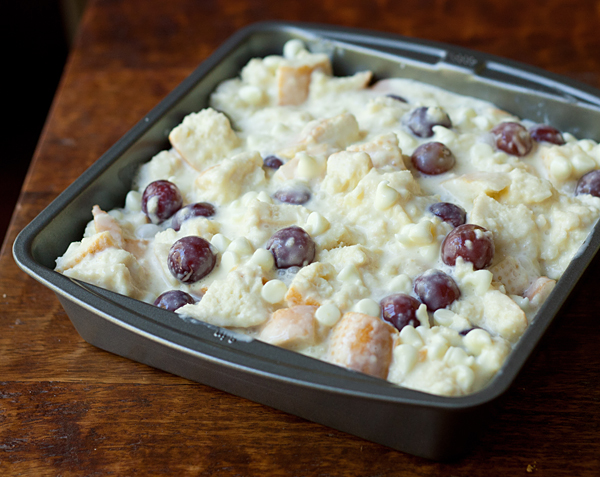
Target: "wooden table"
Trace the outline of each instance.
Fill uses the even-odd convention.
[[[98,350],[81,339],[52,293],[16,268],[11,255],[11,245],[18,232],[232,33],[251,22],[267,19],[300,20],[363,27],[456,44],[522,61],[600,87],[600,6],[597,0],[566,1],[552,0],[497,0],[466,3],[416,0],[363,2],[359,0],[306,0],[299,2],[236,0],[220,1],[97,0],[90,3],[18,203],[0,259],[0,466],[4,474],[55,475],[308,475],[463,475],[600,475],[600,280],[596,263],[554,329],[509,392],[498,415],[469,455],[454,462],[438,463],[411,456]]]

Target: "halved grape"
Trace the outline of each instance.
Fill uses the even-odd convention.
[[[521,157],[527,155],[531,150],[533,146],[533,141],[530,134],[524,126],[515,122],[503,122],[494,127],[491,131],[494,137],[497,148],[509,154]]]
[[[529,130],[531,137],[538,142],[548,142],[557,145],[564,145],[565,141],[563,137],[561,132],[557,129],[551,126],[544,124],[539,124],[532,126]]]
[[[194,298],[186,292],[179,290],[170,290],[165,292],[157,297],[153,304],[158,307],[171,311],[174,311],[183,306],[187,304],[193,304],[196,302]]]
[[[272,169],[276,169],[280,168],[283,164],[283,161],[279,158],[278,157],[273,155],[269,155],[264,159],[263,164],[264,166]]]
[[[204,202],[200,202],[198,203],[190,204],[177,211],[173,217],[171,222],[171,226],[175,231],[179,231],[182,223],[190,218],[199,217],[212,217],[215,213],[215,208],[212,204]]]
[[[430,142],[421,145],[415,149],[411,157],[412,162],[415,168],[424,174],[435,175],[447,172],[455,165],[456,161],[455,157],[448,147],[441,143],[437,142]]]
[[[142,196],[142,210],[153,224],[159,224],[169,218],[181,208],[183,201],[182,195],[176,185],[171,182],[164,180],[160,180],[150,183],[145,189]]]
[[[576,195],[583,194],[590,194],[596,197],[600,197],[600,170],[593,170],[583,175],[579,180],[577,184],[576,191]]]
[[[483,269],[491,264],[493,259],[495,249],[494,248],[493,236],[491,232],[480,226],[473,224],[464,224],[455,228],[447,235],[442,244],[442,259],[445,264],[454,266],[459,255],[464,260],[472,263],[475,270]]]
[[[443,126],[447,128],[451,128],[452,124],[448,114],[442,109],[438,107],[426,107],[424,106],[416,108],[410,112],[408,117],[406,120],[406,125],[416,136],[424,138],[431,137],[433,134],[433,127],[437,125]]]
[[[420,322],[416,316],[416,312],[421,304],[417,299],[408,295],[402,293],[398,293],[387,296],[381,300],[380,305],[383,320],[390,323],[399,330],[408,325],[415,327],[419,326]]]
[[[309,201],[311,197],[311,192],[305,185],[297,184],[293,186],[287,186],[275,192],[273,196],[276,199],[281,202],[297,205],[302,205]]]
[[[414,286],[414,290],[421,302],[425,304],[429,311],[435,311],[439,309],[447,307],[460,297],[460,292],[458,287],[454,280],[447,274],[439,270],[431,270],[426,272],[415,279]]]
[[[429,207],[429,211],[440,218],[445,222],[452,224],[455,228],[466,223],[466,212],[463,208],[451,203],[444,202],[441,202],[433,204]]]
[[[197,236],[188,236],[180,239],[174,243],[169,252],[167,261],[168,267],[171,273],[175,278],[183,283],[194,283],[206,276],[212,271],[216,263],[216,256],[212,251],[209,242],[202,238]]]
[[[301,267],[309,264],[314,260],[316,247],[314,242],[308,233],[298,226],[290,226],[276,232],[269,240],[266,248],[273,254],[277,269],[287,268],[295,266]]]

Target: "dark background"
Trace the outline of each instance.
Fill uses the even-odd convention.
[[[85,2],[61,0],[24,0],[15,2],[3,2],[2,26],[5,61],[4,71],[9,80],[9,86],[5,91],[5,98],[8,104],[3,108],[6,115],[4,122],[3,149],[0,155],[0,244],[4,237],[24,179],[47,116],[63,70],[72,36]]]

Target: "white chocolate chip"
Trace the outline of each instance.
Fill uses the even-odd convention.
[[[458,347],[451,346],[447,351],[444,356],[443,360],[448,364],[452,366],[463,365],[467,366],[474,361],[473,357],[468,356],[466,352],[462,348]]]
[[[484,348],[488,347],[492,345],[491,337],[485,330],[481,329],[472,330],[464,337],[463,342],[468,351],[472,354],[476,356],[480,354]]]
[[[246,237],[238,237],[230,243],[226,250],[234,252],[239,256],[246,256],[251,254],[255,251],[252,245]]]
[[[435,334],[437,335],[432,336],[427,346],[427,355],[428,359],[433,360],[437,360],[442,359],[449,347],[449,343],[444,337],[439,334]]]
[[[489,119],[484,116],[477,116],[479,117],[472,118],[471,121],[477,128],[483,131],[485,131],[490,129],[492,125],[489,120]]]
[[[146,223],[136,229],[136,236],[142,239],[150,239],[154,237],[158,233],[162,231],[161,227],[157,225],[153,224]]]
[[[483,372],[490,373],[494,373],[499,370],[503,363],[505,356],[493,348],[487,348],[482,350],[481,354],[476,358],[476,362]]]
[[[241,201],[244,206],[248,206],[251,202],[257,199],[258,193],[259,192],[254,191],[250,191],[248,192],[242,196]]]
[[[376,190],[374,205],[376,209],[383,211],[388,209],[396,203],[400,195],[395,189],[389,186],[387,181],[381,181]]]
[[[283,56],[287,59],[293,59],[297,57],[301,52],[306,51],[304,44],[299,39],[293,39],[288,41],[284,44],[283,51]]]
[[[138,192],[133,190],[127,193],[125,204],[125,208],[133,212],[137,212],[141,211],[141,194]]]
[[[557,155],[552,160],[550,164],[550,172],[552,176],[558,180],[563,181],[569,179],[572,173],[572,165],[564,158]]]
[[[434,321],[437,324],[448,327],[452,324],[456,315],[455,313],[445,308],[442,308],[437,310],[433,313]]]
[[[272,204],[273,202],[272,198],[264,191],[260,191],[256,197],[256,199],[260,201],[265,203]]]
[[[263,93],[258,87],[250,85],[245,85],[240,88],[239,93],[241,99],[245,102],[251,105],[258,106],[262,101],[263,97]]]
[[[122,220],[124,217],[123,213],[119,210],[114,209],[107,212],[110,216],[118,220]]]
[[[401,274],[394,277],[389,283],[388,287],[389,291],[397,292],[402,293],[407,293],[407,294],[411,292],[413,287],[412,285],[412,281],[408,275],[405,274]]]
[[[420,245],[424,245],[431,244],[433,240],[433,229],[434,231],[433,223],[429,220],[425,219],[420,221],[416,224],[409,228],[408,232],[408,236],[411,241],[416,244]]]
[[[281,302],[284,298],[286,294],[288,289],[285,283],[279,280],[276,279],[268,281],[262,288],[261,293],[262,298],[269,303],[274,304]]]
[[[275,265],[273,254],[269,251],[262,248],[258,248],[254,253],[248,263],[260,266],[263,270],[267,271],[272,269]]]
[[[305,227],[306,232],[312,236],[316,236],[321,234],[328,230],[330,226],[330,222],[317,211],[311,213],[308,217],[306,222]]]
[[[400,332],[400,336],[402,343],[409,344],[418,350],[423,347],[424,343],[422,338],[420,334],[416,331],[414,327],[409,325],[402,328]]]
[[[231,242],[228,238],[223,235],[219,233],[212,237],[211,241],[210,241],[213,246],[220,252],[222,253],[226,251]]]
[[[375,301],[369,298],[366,298],[359,301],[354,307],[354,311],[365,314],[375,317],[379,317],[381,312],[379,304]]]
[[[478,161],[489,157],[493,155],[494,151],[490,145],[485,143],[477,143],[471,147],[470,152],[470,156],[473,161]]]
[[[588,139],[584,139],[579,141],[578,140],[578,145],[584,152],[589,153],[596,147],[596,143],[593,141]]]
[[[438,325],[444,326],[456,331],[461,331],[470,327],[471,325],[467,319],[460,315],[455,313],[450,310],[442,308],[435,311],[433,315],[434,323]]]
[[[455,368],[455,378],[456,382],[461,388],[465,392],[470,391],[473,384],[475,380],[475,375],[472,369],[467,366],[462,365]]]
[[[160,223],[160,220],[156,214],[158,210],[158,203],[159,199],[158,194],[149,198],[146,204],[147,215],[150,219],[152,223],[156,224]]]
[[[317,309],[315,313],[315,317],[318,322],[325,326],[330,327],[334,326],[339,320],[341,317],[341,312],[335,305],[331,304],[324,304]]]
[[[436,125],[432,127],[435,136],[434,137],[435,140],[442,143],[446,145],[451,145],[455,141],[456,137],[456,133],[449,129],[440,125]]]
[[[586,173],[596,168],[596,163],[593,158],[586,154],[576,154],[571,160],[573,168],[575,172],[575,178],[578,178],[582,176]]]
[[[396,131],[396,135],[398,139],[399,145],[402,151],[411,151],[416,148],[418,144],[416,140],[412,136],[407,133],[403,131]]]
[[[299,153],[297,157],[299,158],[298,164],[296,172],[297,177],[301,179],[305,179],[309,180],[316,177],[320,175],[321,171],[319,164],[315,158],[305,153]]]
[[[358,270],[354,264],[349,264],[344,267],[339,273],[337,277],[340,280],[348,282],[356,282],[362,280],[361,276]]]
[[[418,360],[418,351],[412,345],[408,344],[400,344],[394,348],[393,354],[396,368],[400,371],[403,376],[405,376],[413,369],[416,364]]]
[[[427,310],[427,308],[425,304],[421,304],[417,310],[416,312],[416,316],[420,323],[424,328],[428,328],[430,327],[429,320],[429,316]]]
[[[227,251],[222,254],[221,259],[220,268],[228,272],[230,271],[238,265],[240,260],[238,255],[234,252],[230,251]]]

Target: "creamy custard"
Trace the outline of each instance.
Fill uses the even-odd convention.
[[[161,152],[140,168],[123,208],[105,212],[96,206],[81,242],[74,242],[57,262],[57,272],[151,303],[164,293],[175,289],[187,295],[175,312],[413,389],[448,396],[464,395],[481,389],[492,379],[594,226],[600,212],[600,199],[577,186],[582,176],[600,168],[600,145],[552,130],[546,135],[536,132],[533,123],[515,117],[489,103],[402,78],[384,80],[372,85],[368,70],[348,77],[332,77],[329,57],[310,53],[296,39],[286,44],[283,55],[250,60],[239,77],[223,82],[211,96],[209,108],[189,115],[170,133],[171,149]],[[174,250],[183,237],[200,237],[203,264],[209,272],[174,273]],[[159,195],[143,197],[157,180],[174,184],[180,198],[165,205]],[[466,230],[460,255],[447,260],[450,232]],[[280,252],[275,251],[274,238],[292,227],[295,231],[281,240]],[[201,216],[179,210],[200,203]],[[513,128],[508,137],[497,131]]]

